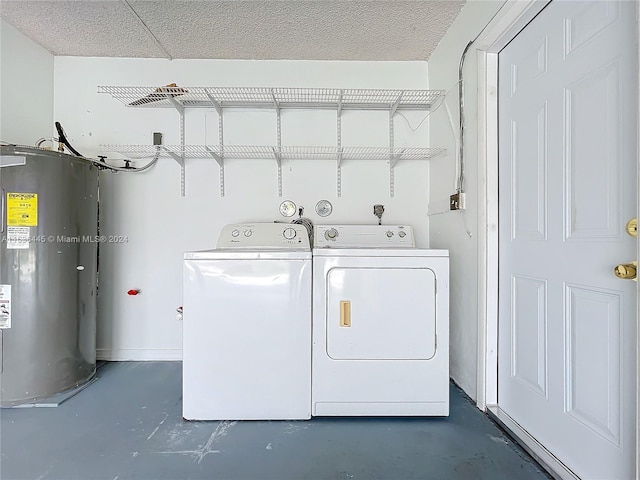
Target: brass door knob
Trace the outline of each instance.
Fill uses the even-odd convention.
[[[636,237],[637,237],[638,233],[638,222],[637,218],[632,218],[626,225],[626,232],[630,235]]]
[[[614,268],[614,272],[617,277],[623,279],[630,279],[637,280],[637,261],[634,261],[628,264],[619,264]]]

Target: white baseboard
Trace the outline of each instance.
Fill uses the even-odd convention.
[[[575,474],[533,437],[505,412],[497,406],[491,405],[487,410],[491,417],[499,423],[515,437],[524,449],[528,451],[547,471],[555,480],[581,480]]]
[[[99,348],[97,350],[97,360],[114,361],[182,361],[182,349],[121,349]]]

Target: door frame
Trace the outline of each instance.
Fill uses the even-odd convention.
[[[527,24],[549,4],[552,0],[533,0],[511,1],[507,0],[476,40],[478,91],[478,223],[479,230],[478,247],[478,336],[477,407],[489,413],[515,434],[531,454],[550,470],[555,478],[577,480],[574,474],[503,411],[498,402],[498,246],[499,230],[498,217],[498,54]],[[640,420],[636,429],[636,479],[640,480]],[[640,192],[640,120],[638,132],[637,184]],[[640,352],[637,355],[637,399],[640,399]],[[636,21],[639,25],[636,31],[638,46],[640,41],[640,6],[636,9]],[[636,313],[638,329],[638,346],[640,351],[640,322]],[[637,401],[637,418],[640,419],[640,401]],[[637,258],[640,258],[640,242],[638,242]],[[640,94],[637,113],[640,119]],[[640,212],[640,195],[636,211]],[[639,72],[640,76],[640,51],[639,47]]]

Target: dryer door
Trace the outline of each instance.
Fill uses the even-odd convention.
[[[328,356],[336,360],[376,360],[380,359],[417,360],[428,360],[436,354],[436,333],[435,273],[428,268],[333,267],[327,273],[326,286],[327,290],[326,321],[326,347]]]

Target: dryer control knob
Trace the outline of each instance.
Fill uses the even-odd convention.
[[[390,238],[394,236],[394,233],[391,231],[387,231],[386,234],[387,237]]]
[[[330,228],[332,229],[327,230],[324,235],[327,240],[335,240],[335,239],[338,235],[338,231],[334,228]]]
[[[402,231],[398,233],[398,235],[400,238],[404,238],[406,235],[407,234],[403,231]]]
[[[245,230],[244,232],[244,236],[246,237],[250,237],[252,234],[253,233],[252,230]]]
[[[231,232],[232,237],[238,237],[240,232],[238,232],[240,231],[236,229]]]

